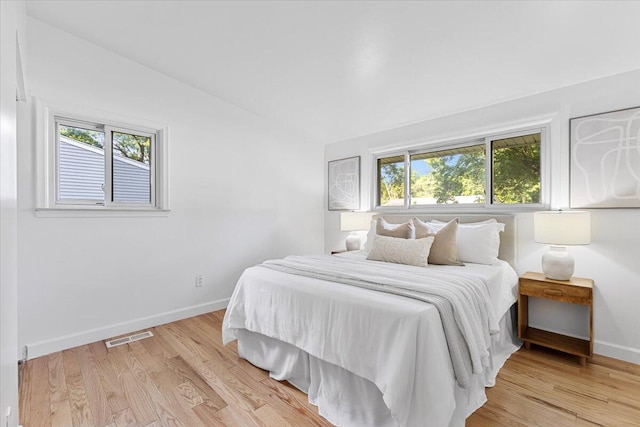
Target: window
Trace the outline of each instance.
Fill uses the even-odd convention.
[[[404,156],[394,156],[396,157],[378,158],[378,165],[379,205],[384,206],[403,206],[405,194],[405,160]]]
[[[491,141],[492,162],[493,204],[540,204],[541,176],[541,159],[540,155],[541,143],[541,132],[525,135],[500,139]]]
[[[56,129],[57,169],[56,204],[119,206],[155,206],[154,182],[155,150],[155,134],[146,131],[118,128],[102,124],[75,121],[57,116],[55,122]]]
[[[446,205],[456,205],[473,207],[500,206],[540,206],[542,202],[542,172],[541,153],[544,129],[530,129],[508,134],[487,136],[483,138],[432,147],[422,147],[391,156],[377,158],[377,206],[382,208],[393,207],[407,208]]]
[[[105,120],[97,120],[67,112],[52,112],[37,102],[37,119],[48,132],[37,134],[37,140],[41,141],[37,159],[38,169],[38,216],[74,216],[73,212],[83,211],[90,216],[100,216],[100,210],[107,215],[117,215],[128,211],[128,215],[145,215],[144,212],[166,212],[168,208],[167,152],[166,147],[167,128],[160,129],[158,125],[144,126]]]
[[[411,205],[419,205],[484,203],[485,197],[485,145],[473,145],[459,148],[414,154],[410,155],[411,174],[410,189],[410,199]]]

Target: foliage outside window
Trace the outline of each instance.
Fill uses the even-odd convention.
[[[410,155],[411,172],[410,191],[411,205],[424,205],[470,203],[484,203],[485,197],[485,145],[474,145],[465,147]]]
[[[541,202],[540,195],[541,163],[540,153],[541,133],[526,135],[492,141],[491,145],[493,156],[493,203],[508,204],[537,204]]]
[[[155,133],[139,129],[126,129],[102,124],[85,122],[56,117],[55,121],[56,131],[56,203],[64,205],[90,205],[120,207],[132,206],[143,207],[155,207]]]
[[[404,156],[396,156],[392,157],[382,158],[378,159],[378,177],[379,201],[381,206],[404,206],[405,184],[404,180],[405,172],[405,161]]]
[[[381,157],[377,159],[378,190],[378,207],[411,207],[445,205],[487,206],[494,205],[537,205],[542,203],[541,188],[541,154],[542,130],[501,137],[489,137],[447,147],[440,147],[434,150],[420,149],[389,157]],[[409,180],[405,174],[405,165],[408,165]]]

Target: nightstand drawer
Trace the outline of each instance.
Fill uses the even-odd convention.
[[[557,283],[541,282],[524,278],[520,278],[520,294],[525,295],[542,298],[552,299],[558,301],[584,305],[591,305],[592,299],[592,288],[574,286]]]

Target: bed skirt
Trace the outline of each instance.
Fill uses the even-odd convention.
[[[345,369],[312,356],[300,349],[285,342],[240,328],[237,332],[239,355],[254,365],[270,372],[270,376],[277,380],[286,380],[307,394],[310,402],[318,407],[319,414],[335,425],[347,427],[366,426],[397,426],[382,398],[382,394],[375,384]],[[499,370],[512,353],[518,350],[521,344],[515,333],[515,304],[500,320],[500,338],[492,343],[492,367],[481,374],[474,375],[469,388],[463,389],[455,385],[455,408],[438,407],[430,408],[430,411],[447,411],[445,419],[450,419],[449,426],[464,426],[466,418],[486,402],[485,387],[493,386]],[[422,426],[430,425],[427,419]]]

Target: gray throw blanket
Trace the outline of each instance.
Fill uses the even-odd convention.
[[[435,306],[441,318],[447,344],[457,383],[461,388],[468,388],[472,374],[481,373],[489,364],[489,350],[491,342],[490,335],[498,332],[498,328],[485,282],[478,277],[457,272],[453,274],[439,270],[421,267],[412,267],[381,262],[359,260],[325,255],[323,256],[291,256],[284,259],[267,261],[259,266],[283,272],[335,282],[402,296],[426,302]]]

